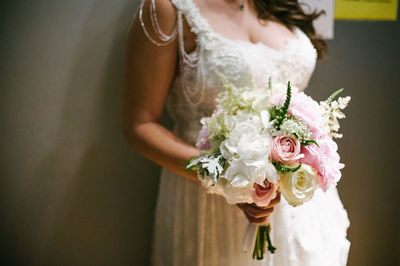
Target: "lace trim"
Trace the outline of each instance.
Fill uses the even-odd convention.
[[[173,31],[170,35],[165,34],[161,29],[159,25],[158,19],[156,13],[156,7],[155,0],[151,0],[150,6],[149,7],[149,11],[151,23],[153,31],[154,32],[155,32],[160,41],[154,39],[149,33],[145,26],[145,24],[143,20],[143,10],[144,2],[146,1],[142,1],[139,12],[139,18],[142,29],[146,36],[154,45],[159,46],[165,46],[171,43],[176,38],[177,34],[177,29],[176,25]]]
[[[199,39],[200,38],[205,36],[209,37],[232,43],[241,44],[251,46],[260,46],[275,53],[282,53],[288,50],[294,43],[299,42],[301,37],[305,34],[295,25],[292,31],[295,37],[296,38],[286,38],[286,44],[284,48],[278,50],[267,45],[261,42],[253,43],[248,41],[237,39],[230,39],[215,31],[208,22],[208,21],[201,13],[197,5],[191,0],[172,0],[176,7],[183,11],[187,18],[188,22],[191,27],[193,32],[197,34]]]
[[[196,4],[191,0],[172,0],[172,3],[186,15],[188,22],[191,27],[192,31],[197,34],[205,32],[209,33],[213,31],[208,23],[208,22],[201,14]]]

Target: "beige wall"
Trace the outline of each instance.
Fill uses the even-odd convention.
[[[39,0],[35,1],[9,1],[1,4],[0,47],[1,114],[2,123],[0,205],[0,232],[6,252],[1,258],[4,265],[144,265],[148,263],[153,215],[158,183],[159,167],[135,154],[123,138],[121,124],[121,91],[125,37],[127,29],[138,5],[138,1],[118,0],[59,1]],[[336,39],[329,42],[331,62],[319,63],[310,83],[309,93],[322,100],[333,88],[344,87],[353,99],[342,128],[345,138],[340,141],[340,152],[345,163],[344,176],[339,186],[341,195],[352,223],[348,236],[352,242],[349,265],[394,265],[399,262],[399,220],[398,195],[399,177],[394,168],[398,166],[399,128],[398,112],[400,75],[399,68],[400,22],[351,22],[339,21],[336,25]]]

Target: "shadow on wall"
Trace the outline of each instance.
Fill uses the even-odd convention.
[[[73,133],[76,123],[72,124],[71,116],[79,115],[75,110],[71,110],[74,102],[80,101],[81,79],[89,78],[93,67],[93,59],[97,56],[101,56],[96,48],[104,40],[103,29],[92,31],[100,13],[107,16],[108,1],[94,1],[92,13],[88,15],[89,20],[83,26],[88,28],[83,30],[82,43],[77,51],[76,64],[72,67],[71,80],[64,108],[65,121],[61,121],[60,141],[56,148],[40,166],[34,180],[41,180],[44,186],[54,183],[54,187],[44,191],[57,191],[56,200],[52,204],[55,211],[47,229],[49,235],[41,253],[44,259],[48,261],[48,265],[132,265],[136,261],[142,265],[146,265],[152,226],[152,217],[149,209],[154,209],[159,168],[141,157],[132,153],[122,136],[121,107],[120,102],[121,94],[123,66],[125,27],[126,23],[116,31],[114,25],[107,25],[113,35],[113,44],[104,67],[104,74],[99,88],[101,96],[96,115],[90,123],[97,125],[89,128],[84,124],[78,124],[91,130],[87,137],[87,149],[80,159],[80,155],[68,150],[68,143],[80,137]],[[59,182],[55,183],[54,176],[61,169],[57,168],[67,156],[76,157],[69,160],[79,159],[80,164],[75,173],[70,173],[69,180],[61,180],[64,186],[60,187]],[[126,1],[126,8],[121,8],[121,18],[132,18],[133,4]],[[86,97],[85,102],[91,99]]]
[[[12,208],[6,216],[6,223],[11,229],[8,241],[13,241],[13,245],[9,245],[9,260],[27,265],[147,265],[150,252],[151,236],[159,173],[159,167],[133,152],[123,137],[121,117],[121,94],[126,32],[140,1],[117,1],[95,0],[90,3],[86,21],[80,26],[82,34],[75,50],[74,61],[70,68],[69,84],[60,94],[64,93],[64,105],[59,107],[62,111],[56,143],[36,168],[33,176],[18,176],[23,180],[9,204]],[[79,8],[80,3],[75,3],[75,8]],[[14,242],[14,233],[18,236]]]

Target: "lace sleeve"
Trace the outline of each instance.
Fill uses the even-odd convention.
[[[141,27],[143,31],[146,36],[154,45],[159,46],[165,46],[173,42],[177,35],[177,26],[176,24],[171,34],[167,34],[162,31],[158,20],[156,8],[156,4],[155,0],[143,0],[140,6],[139,13],[139,18]]]

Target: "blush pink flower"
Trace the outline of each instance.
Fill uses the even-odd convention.
[[[210,134],[209,130],[208,129],[205,125],[203,125],[201,131],[200,129],[198,139],[196,143],[196,147],[200,150],[210,150],[211,148],[211,144],[208,138]]]
[[[299,141],[293,136],[289,135],[278,135],[272,140],[271,149],[271,158],[273,161],[288,165],[298,162],[298,160],[304,156],[304,155],[300,153],[301,149],[301,145]]]
[[[318,171],[318,183],[320,188],[325,192],[331,186],[336,184],[340,180],[341,176],[341,170],[344,166],[344,164],[340,163],[340,157],[337,151],[337,145],[330,136],[326,135],[316,140],[319,145],[319,147],[313,144],[306,146],[302,146],[302,152],[304,156],[300,161],[313,167]]]
[[[266,178],[264,181],[264,186],[254,183],[254,186],[255,190],[253,194],[253,199],[256,205],[259,206],[268,206],[271,200],[275,198],[277,194],[278,187],[278,183],[272,184],[274,183],[270,183]]]
[[[289,107],[288,113],[293,116],[297,119],[305,124],[309,129],[312,134],[313,132],[312,138],[314,139],[319,136],[324,135],[328,133],[326,129],[324,124],[324,120],[318,103],[309,96],[302,92],[298,93],[296,91],[292,94],[291,101]],[[277,93],[272,96],[269,103],[273,106],[282,106],[284,103],[287,94]]]

